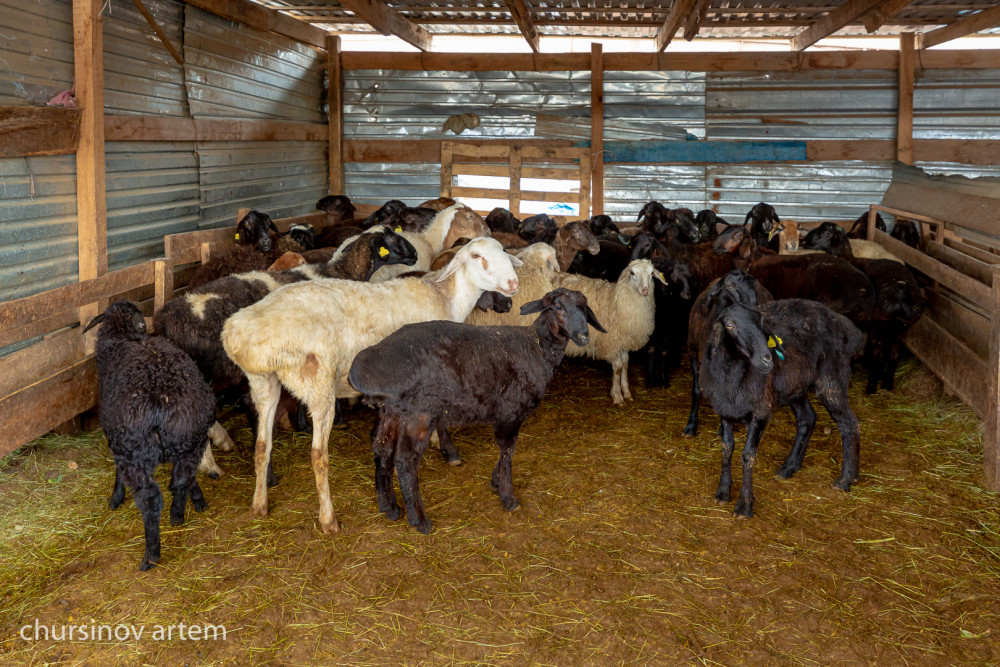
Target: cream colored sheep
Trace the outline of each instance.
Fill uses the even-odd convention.
[[[520,307],[525,304],[542,298],[545,294],[554,289],[551,278],[559,269],[555,250],[551,245],[544,243],[535,243],[516,254],[517,258],[524,263],[516,269],[519,282],[518,292],[513,299],[513,305],[509,312],[501,314],[491,310],[485,312],[475,308],[465,321],[470,324],[493,326],[527,326],[536,319],[537,314],[520,315]]]
[[[779,235],[779,254],[785,255],[796,254],[809,254],[818,253],[824,251],[802,248],[800,246],[800,227],[797,221],[787,219],[782,222],[784,226]],[[851,251],[856,258],[871,259],[887,259],[902,263],[900,259],[876,242],[858,239],[850,239]]]

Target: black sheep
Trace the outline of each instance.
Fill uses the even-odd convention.
[[[782,223],[773,206],[766,203],[760,202],[752,207],[744,221],[744,227],[748,224],[751,235],[758,248],[765,248],[777,252],[779,247],[778,233],[782,230]]]
[[[701,394],[699,383],[699,365],[703,349],[708,340],[711,327],[723,310],[734,304],[741,304],[752,308],[771,301],[771,294],[751,275],[741,270],[733,270],[721,278],[717,279],[698,295],[689,312],[686,344],[692,371],[692,402],[689,418],[682,435],[691,437],[696,436],[699,422],[698,413]]]
[[[645,383],[647,387],[663,386],[667,385],[667,372],[679,365],[681,352],[687,337],[687,321],[694,296],[698,293],[697,284],[687,264],[665,257],[651,257],[654,268],[668,279],[666,284],[654,280],[654,296],[655,302],[654,329],[645,348],[646,356],[646,366]],[[633,259],[643,258],[641,254],[635,252]]]
[[[862,334],[850,321],[821,304],[808,300],[792,299],[766,303],[756,310],[737,303],[723,310],[714,324],[701,361],[700,385],[705,396],[722,420],[722,469],[715,499],[720,502],[729,502],[732,482],[731,461],[734,448],[734,427],[736,422],[748,423],[747,440],[742,452],[743,482],[734,514],[737,518],[752,517],[754,500],[752,477],[759,441],[774,409],[789,404],[796,416],[797,430],[792,450],[776,474],[787,479],[800,469],[815,423],[815,412],[809,403],[809,392],[815,393],[836,423],[842,439],[843,457],[841,473],[833,486],[846,492],[859,477],[860,426],[848,402],[848,388],[851,372],[851,360],[861,350]]]
[[[637,220],[643,229],[660,241],[667,242],[672,240],[687,243],[697,243],[702,241],[700,231],[695,222],[694,214],[688,209],[683,208],[675,209],[668,209],[658,201],[653,200],[644,205],[639,214]]]
[[[545,213],[531,216],[523,220],[517,232],[519,236],[530,244],[541,242],[551,244],[555,238],[559,228],[555,220]]]
[[[97,339],[97,361],[100,390],[99,418],[115,461],[116,470],[114,488],[109,501],[109,508],[116,509],[124,502],[126,487],[131,490],[135,504],[142,515],[145,532],[145,550],[139,569],[148,571],[160,558],[159,524],[163,503],[161,490],[154,477],[155,467],[161,463],[172,463],[170,521],[172,525],[182,525],[189,494],[195,510],[200,513],[208,506],[194,475],[208,445],[208,431],[215,419],[214,397],[197,367],[187,355],[165,338],[147,336],[144,317],[134,304],[125,300],[115,302],[88,324],[84,332],[101,323]]]
[[[582,346],[589,341],[588,324],[604,332],[582,294],[562,288],[549,292],[540,300],[523,305],[520,314],[541,313],[530,327],[488,327],[441,321],[407,325],[355,357],[349,375],[350,384],[380,411],[373,434],[376,490],[380,511],[393,521],[401,516],[392,487],[392,471],[395,466],[410,523],[426,534],[433,528],[425,513],[418,486],[418,466],[433,429],[491,422],[501,454],[490,481],[508,511],[519,506],[511,480],[511,462],[520,426],[538,406],[570,339]]]
[[[344,195],[329,195],[321,198],[316,204],[316,209],[322,211],[327,214],[327,225],[334,225],[353,218],[356,213],[356,208],[348,197]]]
[[[257,211],[250,211],[238,223],[235,236],[238,246],[211,258],[196,269],[189,282],[188,287],[193,288],[199,287],[219,278],[238,273],[267,270],[284,252],[303,253],[303,248],[289,237],[281,235],[271,219],[267,214]]]
[[[593,234],[598,237],[607,234],[619,234],[620,230],[615,224],[610,216],[602,214],[591,217],[587,222]]]
[[[827,222],[810,231],[803,240],[802,247],[823,250],[850,262],[868,277],[874,287],[874,299],[862,325],[868,335],[864,357],[869,370],[866,393],[876,393],[880,384],[890,392],[894,387],[894,378],[900,351],[901,338],[909,328],[921,315],[923,308],[923,294],[914,276],[902,263],[892,260],[855,258],[848,238],[843,229],[834,223]]]
[[[860,216],[853,224],[851,228],[847,233],[848,238],[867,240],[868,236],[868,231],[869,213],[867,212]],[[880,213],[876,212],[875,223],[876,221],[876,228],[884,233],[887,229],[885,222]]]
[[[380,207],[361,222],[359,226],[366,229],[379,224],[390,224],[398,211],[400,211],[406,208],[406,204],[399,200],[389,200]]]
[[[485,221],[489,229],[493,232],[499,232],[509,234],[517,234],[519,228],[521,223],[510,211],[501,207],[495,207],[487,216]]]
[[[713,241],[718,235],[718,224],[729,225],[727,221],[718,217],[716,213],[710,209],[703,209],[696,214],[695,219],[695,224],[699,230],[700,236],[702,241]]]
[[[288,237],[295,242],[305,250],[315,249],[316,234],[313,226],[309,224],[294,224],[289,228]]]
[[[915,222],[911,220],[897,218],[892,230],[891,236],[913,248],[920,248],[920,232]]]

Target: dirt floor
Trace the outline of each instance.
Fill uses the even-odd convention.
[[[860,374],[852,384],[852,403],[862,423],[861,480],[848,495],[830,488],[841,466],[837,429],[823,410],[803,470],[788,482],[773,478],[795,434],[790,410],[782,409],[765,432],[757,465],[755,519],[737,522],[713,500],[721,460],[714,416],[704,407],[702,435],[693,440],[680,438],[688,407],[689,374],[677,373],[671,386],[647,391],[633,366],[636,401],[623,410],[611,406],[609,368],[568,362],[560,369],[545,401],[522,431],[514,461],[514,485],[522,507],[506,513],[488,485],[497,452],[488,428],[463,429],[454,436],[466,465],[452,468],[430,450],[420,471],[423,496],[436,531],[425,537],[402,521],[391,523],[376,511],[369,439],[372,414],[360,406],[349,413],[349,430],[335,432],[331,441],[332,498],[343,532],[330,538],[319,533],[307,435],[281,434],[273,456],[281,484],[270,492],[270,517],[254,520],[249,513],[253,484],[251,437],[241,416],[228,419],[238,450],[216,455],[227,476],[201,482],[210,507],[175,529],[164,514],[162,564],[145,574],[137,570],[142,550],[141,521],[130,499],[114,513],[106,508],[114,467],[101,433],[40,439],[0,464],[0,664],[396,664],[447,663],[552,664],[997,664],[1000,658],[1000,496],[982,491],[981,421],[954,399],[935,397],[921,366],[906,364],[898,392],[865,398]],[[94,641],[34,640],[35,622],[41,626],[146,625],[144,637]],[[226,626],[226,639],[160,639],[155,630],[177,623]],[[740,472],[734,456],[735,497]]]

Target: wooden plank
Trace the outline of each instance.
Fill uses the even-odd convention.
[[[329,152],[328,156],[329,174],[329,193],[334,194],[342,194],[344,190],[343,145],[343,128],[342,75],[340,63],[341,55],[341,45],[339,36],[331,35],[327,39],[328,120],[328,134]]]
[[[947,237],[942,240],[946,246],[976,259],[991,265],[1000,264],[1000,255],[994,253],[980,248],[963,241],[961,238],[955,238]]]
[[[655,52],[661,52],[669,45],[678,29],[683,23],[694,6],[696,0],[673,0],[670,12],[667,17],[664,23],[658,30],[655,36]]]
[[[913,107],[914,85],[914,37],[912,32],[903,32],[899,37],[898,97],[897,112],[897,160],[906,164],[913,164]]]
[[[17,106],[0,106],[0,157],[13,157],[70,154],[76,152],[80,136],[81,113],[79,109],[51,107]]]
[[[888,20],[912,2],[914,0],[886,0],[866,12],[861,16],[861,20],[867,32],[872,34]]]
[[[697,35],[700,29],[701,22],[704,18],[706,11],[712,5],[712,0],[697,0],[695,5],[684,22],[684,37],[686,41],[692,41]]]
[[[133,0],[135,5],[153,30],[164,46],[179,65],[183,66],[184,63],[182,58],[165,33],[156,21],[154,17],[140,0]]]
[[[40,380],[18,392],[0,399],[0,414],[5,416],[0,422],[0,457],[8,454],[24,444],[46,433],[60,424],[97,405],[98,395],[97,369],[95,360],[92,355],[59,372]]]
[[[173,296],[174,283],[173,266],[168,260],[154,260],[154,314],[158,312]]]
[[[803,31],[794,36],[791,41],[791,47],[794,52],[802,51],[822,39],[833,34],[853,21],[864,13],[880,4],[883,0],[847,0],[837,6]]]
[[[66,328],[55,332],[34,344],[3,357],[4,372],[0,376],[0,397],[10,395],[33,383],[39,378],[47,377],[74,363],[86,355],[84,341],[80,328]]]
[[[522,167],[521,174],[523,178],[563,180],[579,180],[579,168]],[[500,177],[506,178],[510,176],[509,166],[475,164],[465,163],[454,163],[453,168],[454,175],[474,175]]]
[[[395,162],[440,163],[442,139],[411,139],[379,140],[349,139],[344,142],[344,162],[355,162],[376,163]],[[478,145],[485,146],[498,144],[520,146],[537,145],[570,147],[573,142],[569,140],[535,139],[516,139],[512,140],[483,140],[472,142],[461,142],[464,145]],[[478,157],[455,155],[453,161],[457,163],[478,160]],[[457,146],[460,142],[450,142]]]
[[[476,188],[456,186],[452,188],[452,197],[464,197],[509,200],[509,189]],[[579,193],[558,193],[534,191],[521,191],[521,201],[534,201],[558,203],[577,203],[581,200]]]
[[[891,140],[808,140],[806,144],[808,161],[817,161],[856,160],[877,161],[889,160],[895,158],[895,147]]]
[[[522,148],[518,147],[510,147],[509,170],[509,206],[508,208],[515,217],[520,217],[521,189]]]
[[[877,211],[889,213],[895,216],[923,222],[936,226],[942,226],[946,223],[942,220],[900,209],[882,205],[872,205],[872,208]]]
[[[993,266],[953,249],[938,241],[929,240],[924,243],[924,249],[927,255],[961,272],[978,280],[988,286],[992,284]]]
[[[81,320],[75,309],[63,312],[51,317],[38,319],[26,325],[5,330],[0,333],[0,348],[36,337],[54,332],[62,328],[77,324]]]
[[[539,53],[539,36],[531,17],[530,12],[524,0],[504,0],[504,3],[518,27],[522,35],[528,43],[533,53]]]
[[[987,371],[987,361],[979,357],[932,318],[923,316],[913,325],[904,336],[903,341],[912,352],[953,392],[964,402],[975,410],[979,416],[985,418],[989,411],[988,391],[984,391],[984,385],[990,377]]]
[[[592,206],[594,215],[603,214],[604,210],[604,143],[603,139],[604,129],[603,83],[604,67],[602,44],[594,42],[591,49],[591,151],[592,157]]]
[[[382,34],[387,36],[391,35],[399,38],[422,51],[430,51],[432,39],[430,33],[422,27],[405,18],[380,0],[340,0],[341,5],[362,19]]]
[[[945,26],[918,36],[917,47],[922,50],[959,38],[979,32],[983,30],[1000,26],[1000,4],[982,10],[974,14],[965,16]]]
[[[1000,230],[996,218],[997,199],[938,189],[931,184],[920,184],[900,182],[893,182],[886,191],[882,203],[893,208],[912,208],[939,220],[961,220],[961,227],[996,236]],[[921,221],[926,218],[907,216]]]
[[[534,160],[569,159],[578,160],[585,156],[589,156],[589,150],[585,148],[575,148],[552,146],[527,145],[522,147],[522,159]]]
[[[153,260],[107,274],[97,278],[43,292],[35,295],[0,303],[0,333],[29,325],[34,321],[50,317],[78,307],[84,304],[92,303],[137,287],[153,283]]]
[[[497,158],[507,160],[510,155],[510,145],[476,145],[452,142],[448,142],[451,144],[451,151],[453,155],[463,155],[478,158]]]
[[[871,234],[873,239],[906,263],[928,275],[931,279],[935,280],[981,307],[989,309],[991,301],[991,289],[981,282],[950,267],[903,243],[879,230],[875,229]]]
[[[292,121],[258,120],[224,120],[158,117],[154,116],[105,116],[104,121],[105,138],[109,141],[329,141],[329,128],[327,124]]]
[[[454,144],[450,142],[441,142],[440,147],[441,181],[440,194],[443,197],[453,197],[454,188],[453,187],[453,173],[452,169]]]
[[[984,475],[987,488],[993,491],[1000,491],[1000,413],[1000,362],[1000,270],[994,274],[992,285],[990,344],[986,378],[988,403],[984,436]]]
[[[279,12],[245,0],[185,0],[186,3],[227,19],[261,30],[273,32],[321,49],[326,45],[326,32],[320,29]]]
[[[957,338],[981,358],[986,359],[989,353],[991,324],[988,318],[964,306],[932,289],[925,289],[926,303],[926,313],[930,315],[938,322],[946,322],[948,331]]]
[[[583,155],[580,160],[580,174],[579,209],[579,216],[588,218],[591,214],[591,192],[590,188],[592,179],[591,172],[591,161],[589,155]]]
[[[619,53],[605,53],[605,71],[788,71],[862,69],[897,69],[898,52],[885,50],[857,50],[853,51],[808,51],[800,53],[781,51],[741,52]],[[502,59],[493,54],[469,53],[420,53],[344,52],[342,64],[344,69],[391,69],[429,71],[589,71],[590,59],[586,53],[559,54],[504,54]],[[991,69],[996,67],[1000,53],[996,50],[933,50],[921,54],[921,69]]]

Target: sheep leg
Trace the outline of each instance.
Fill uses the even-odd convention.
[[[123,503],[126,493],[125,485],[120,468],[116,461],[115,472],[115,477],[113,490],[108,503],[110,510],[116,510]]]
[[[208,506],[202,491],[196,479],[192,483],[190,489],[190,496],[192,501],[192,505],[195,511],[200,513],[205,510]]]
[[[691,396],[692,400],[689,418],[682,435],[689,437],[693,437],[697,435],[699,420],[698,412],[701,394],[699,382],[699,364],[692,354],[691,357],[692,383]]]
[[[172,500],[169,513],[171,525],[178,526],[183,524],[187,501],[191,486],[194,481],[199,459],[194,456],[188,456],[175,461],[173,466],[169,488],[172,493]]]
[[[882,387],[889,391],[893,391],[895,377],[900,354],[900,338],[905,332],[905,328],[901,327],[896,327],[889,335],[888,350],[885,357],[885,363],[882,378]]]
[[[846,386],[839,390],[822,391],[820,387],[818,392],[824,405],[836,424],[841,435],[843,448],[843,461],[840,477],[834,482],[833,487],[845,491],[849,491],[852,483],[857,482],[859,477],[860,437],[858,420],[849,405],[847,397],[847,390]]]
[[[143,571],[151,569],[160,559],[160,540],[159,527],[161,514],[163,507],[163,499],[161,491],[153,476],[156,463],[136,462],[129,461],[123,468],[123,474],[127,486],[131,489],[134,501],[142,516],[144,526],[145,540],[144,554],[139,569]]]
[[[441,453],[448,463],[453,466],[461,466],[463,462],[453,444],[449,434],[446,428],[438,427],[436,432],[439,440],[439,448]]]
[[[866,344],[865,356],[868,369],[868,376],[865,393],[870,395],[877,393],[879,383],[882,377],[884,362],[884,330],[880,325],[876,324],[869,329]]]
[[[519,507],[519,503],[514,494],[512,480],[512,459],[520,426],[519,424],[513,427],[502,426],[498,425],[494,427],[495,438],[500,452],[500,456],[491,478],[491,486],[499,494],[502,505],[507,511],[513,511]]]
[[[395,462],[395,467],[406,509],[409,524],[416,527],[422,534],[429,534],[433,529],[433,525],[427,518],[419,489],[418,469],[421,458],[428,445],[429,419],[425,414],[408,420],[401,431]]]
[[[731,461],[735,446],[734,437],[734,421],[723,418],[720,426],[722,442],[722,464],[719,483],[717,491],[715,495],[715,500],[720,504],[724,504],[729,502],[731,498],[732,475],[731,474]]]
[[[204,453],[198,465],[198,472],[202,472],[206,474],[212,479],[216,479],[223,474],[222,470],[216,463],[212,450],[211,443],[207,441]]]
[[[310,424],[308,417],[308,412],[306,406],[300,401],[297,402],[296,418],[294,424],[294,430],[297,432],[304,432],[308,431]]]
[[[742,485],[739,498],[735,507],[733,514],[735,518],[751,518],[753,514],[754,495],[753,490],[753,467],[755,463],[759,442],[767,423],[766,419],[753,418],[747,428],[747,438],[742,453],[743,475]]]
[[[226,452],[232,451],[234,444],[226,429],[217,421],[209,428],[208,435],[211,441],[211,445],[217,447]]]
[[[621,366],[621,377],[620,384],[624,399],[629,400],[634,400],[630,391],[628,376],[629,362],[629,351],[623,351],[619,358]]]
[[[816,414],[807,397],[798,400],[789,404],[795,415],[797,424],[796,436],[792,448],[785,461],[776,471],[776,475],[787,480],[801,469],[808,444],[814,429],[816,418]]]
[[[397,521],[401,515],[401,511],[397,503],[392,484],[395,456],[398,438],[398,418],[383,416],[381,409],[377,412],[372,434],[372,443],[374,455],[376,493],[379,509],[390,521]]]
[[[346,428],[346,421],[344,415],[346,408],[346,406],[343,399],[336,399],[335,404],[335,413],[332,426],[339,429]]]
[[[620,374],[620,357],[616,357],[611,361],[612,367],[612,384],[611,395],[614,405],[619,406],[623,406],[624,402],[622,394]]]
[[[267,517],[267,484],[271,458],[273,426],[281,392],[281,385],[276,375],[272,373],[267,375],[256,374],[248,376],[254,405],[258,416],[254,463],[255,461],[256,485],[251,510],[252,516]]]
[[[319,520],[322,531],[327,534],[333,534],[339,532],[339,524],[335,516],[330,495],[328,474],[329,458],[329,450],[328,443],[334,415],[334,406],[332,401],[318,410],[310,407],[310,412],[313,416],[313,437],[311,453],[314,473],[319,499]]]

